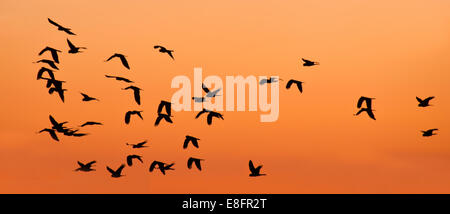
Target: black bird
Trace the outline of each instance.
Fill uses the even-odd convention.
[[[202,88],[205,93],[207,93],[206,96],[207,97],[212,97],[210,98],[217,96],[221,96],[216,94],[222,89],[220,88],[219,88],[213,91],[210,91],[202,82]]]
[[[36,63],[45,63],[47,64],[54,69],[59,70],[59,69],[56,65],[54,61],[46,59],[42,59],[35,62]]]
[[[165,171],[168,170],[173,170],[175,169],[171,168],[174,164],[175,163],[169,164],[168,164],[158,161],[153,161],[151,165],[150,166],[149,171],[151,172],[155,169],[159,169],[163,175],[165,175]],[[155,167],[158,166],[158,168]]]
[[[37,80],[42,79],[44,78],[42,77],[45,71],[49,76],[50,77],[49,79],[55,80],[55,78],[53,70],[49,69],[45,67],[41,67],[37,74]]]
[[[170,117],[171,117],[171,116],[167,114],[163,114],[159,113],[154,125],[154,126],[158,126],[161,120],[164,119],[166,119],[164,120],[170,123],[174,123],[173,122]]]
[[[430,106],[429,103],[430,100],[434,98],[434,96],[430,97],[429,97],[423,100],[418,97],[416,97],[417,101],[419,102],[418,106],[421,107],[426,107]]]
[[[61,133],[64,133],[67,129],[64,125],[65,123],[66,125],[67,121],[63,122],[60,123],[56,121],[52,115],[49,115],[49,119],[52,125],[52,129],[53,129]]]
[[[53,85],[56,88],[62,88],[62,83],[65,83],[65,81],[59,80],[57,80],[53,78],[46,78],[41,76],[43,75],[38,75],[39,79],[43,79],[47,80],[47,82],[46,87],[49,88]],[[51,76],[50,72],[49,75]]]
[[[122,89],[125,90],[132,89],[134,93],[134,97],[137,104],[140,105],[140,90],[143,90],[138,87],[134,86],[129,86],[125,88]]]
[[[162,100],[158,106],[157,113],[159,114],[163,114],[162,111],[163,113],[163,108],[165,108],[166,112],[165,114],[169,116],[171,116],[171,103],[166,101]]]
[[[429,137],[437,134],[433,133],[433,132],[439,130],[437,129],[428,129],[430,130],[422,131],[423,134],[421,135],[424,137]]]
[[[83,171],[85,172],[94,171],[96,170],[91,168],[91,166],[92,168],[94,163],[95,165],[96,161],[92,161],[86,164],[84,164],[79,161],[77,161],[77,162],[79,166],[80,167],[75,170],[76,171]]]
[[[301,93],[303,92],[302,85],[303,82],[301,81],[296,80],[292,79],[290,80],[289,80],[286,86],[286,89],[290,89],[290,88],[292,84],[296,84],[298,89],[300,92]]]
[[[210,124],[211,126],[212,122],[213,117],[216,117],[220,119],[224,120],[223,115],[217,112],[212,111],[210,112],[209,113],[207,117],[207,122],[209,126]]]
[[[77,132],[80,130],[76,129],[64,128],[63,134],[67,136],[72,136]]]
[[[125,176],[121,174],[123,169],[125,166],[123,163],[118,169],[114,171],[115,170],[113,170],[109,167],[108,166],[106,167],[109,172],[111,173],[111,177],[116,178],[120,178],[118,177]]]
[[[128,79],[123,77],[115,76],[105,75],[105,77],[110,78],[114,78],[119,81],[123,81],[128,83],[132,83],[134,82]]]
[[[202,170],[201,167],[201,162],[199,162],[204,160],[205,159],[201,159],[190,157],[187,162],[187,165],[190,170],[192,168],[192,164],[195,163],[196,167],[201,171]]]
[[[368,109],[372,109],[372,100],[376,98],[372,98],[361,96],[358,100],[357,104],[357,108],[361,108],[363,103],[366,102],[366,106]]]
[[[133,110],[135,111],[130,111],[126,112],[125,117],[125,123],[128,124],[129,124],[131,115],[137,114],[135,115],[138,115],[143,121],[143,118],[141,114],[141,112],[142,112],[144,111],[139,111]]]
[[[278,80],[282,80],[278,78],[278,79],[274,77],[270,77],[269,79],[265,78],[260,80],[259,84],[262,85],[268,83],[278,82]]]
[[[196,119],[202,115],[204,113],[208,113],[212,111],[204,108],[196,115],[195,119]]]
[[[304,61],[303,66],[310,66],[319,65],[319,62],[317,62],[311,61],[303,58],[302,57],[303,63]]]
[[[207,98],[205,97],[192,97],[192,100],[194,100],[194,102],[200,103],[208,101],[207,100]]]
[[[111,60],[111,59],[116,57],[120,58],[121,61],[124,67],[127,67],[125,68],[130,69],[129,65],[124,55],[122,54],[116,53],[110,57],[105,61],[107,61]]]
[[[83,97],[82,101],[85,101],[86,102],[94,100],[99,101],[97,98],[90,97],[89,95],[85,94],[80,92],[80,93]]]
[[[83,127],[89,125],[104,125],[102,123],[93,121],[90,121],[86,122],[79,127]]]
[[[159,49],[159,52],[163,53],[167,53],[173,60],[174,58],[172,54],[172,52],[174,52],[173,50],[169,50],[162,46],[157,45],[153,47],[155,48],[153,49]]]
[[[142,158],[142,156],[136,155],[128,155],[127,158],[127,162],[128,166],[132,166],[133,162],[133,159],[137,159],[142,163],[143,163]]]
[[[62,52],[61,51],[47,46],[48,47],[46,47],[39,52],[39,56],[43,54],[44,52],[49,51],[50,51],[54,62],[59,63],[58,52]]]
[[[131,148],[143,148],[148,146],[144,146],[147,142],[148,141],[143,141],[143,142],[136,144],[130,144],[126,143],[126,145],[129,145],[133,147]]]
[[[63,103],[64,101],[64,92],[68,90],[67,89],[63,89],[62,86],[63,85],[54,85],[54,87],[49,88],[48,94],[49,92],[49,94],[53,94],[54,90],[55,91],[57,92],[59,96]]]
[[[70,50],[67,52],[73,54],[79,53],[83,53],[79,50],[82,49],[88,49],[85,47],[77,47],[71,43],[69,39],[67,39],[67,42],[69,46]]]
[[[54,129],[44,128],[46,129],[42,129],[42,130],[38,132],[40,133],[44,132],[48,132],[52,138],[56,141],[60,141],[59,140]]]
[[[369,116],[371,118],[374,120],[376,120],[376,119],[373,112],[375,110],[373,110],[369,108],[362,108],[354,115],[356,116],[363,112],[366,112]]]
[[[70,28],[66,28],[60,25],[49,18],[48,19],[49,23],[53,24],[53,25],[57,26],[59,31],[63,31],[70,35],[77,35],[73,33]]]
[[[185,149],[189,146],[188,145],[190,141],[194,147],[199,148],[198,141],[199,140],[201,139],[192,136],[186,135],[185,141],[184,141],[183,145],[183,149]]]
[[[259,166],[255,168],[252,161],[250,159],[249,164],[249,168],[251,172],[251,174],[249,174],[250,177],[263,176],[267,174],[260,174],[260,171],[262,167],[262,165]]]

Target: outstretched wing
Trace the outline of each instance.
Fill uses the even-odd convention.
[[[124,55],[120,55],[120,58],[123,65],[128,69],[130,69],[129,65]]]
[[[434,98],[434,96],[430,97],[429,97],[424,100],[425,102],[429,102],[430,100]]]
[[[121,174],[122,171],[125,166],[123,163],[116,171],[118,174]]]
[[[72,49],[76,49],[76,47],[71,43],[69,39],[67,39],[67,42],[71,50]]]
[[[85,167],[85,164],[84,164],[79,161],[77,161],[78,165],[81,167]]]
[[[54,130],[50,130],[49,133],[54,140],[59,141],[59,140]]]
[[[254,166],[252,161],[250,159],[249,164],[249,168],[251,172],[254,172],[256,169]]]
[[[107,166],[106,169],[112,174],[116,173],[115,172],[115,171],[111,169],[111,168]]]
[[[134,97],[137,104],[140,105],[140,90],[138,89],[134,89]]]
[[[211,113],[209,113],[207,117],[207,124],[209,125],[213,124],[212,123],[213,114]]]
[[[312,61],[302,58],[303,62],[310,64],[308,63],[314,63]]]
[[[370,115],[368,116],[374,120],[376,120],[376,119],[372,110],[367,110],[367,114]]]
[[[156,161],[155,161],[154,160],[150,166],[149,171],[151,172],[156,168],[154,167],[160,163]]]
[[[49,24],[50,22],[53,26],[54,25],[58,27],[62,27],[62,26],[55,22],[49,18],[48,17]]]
[[[424,102],[423,101],[423,100],[416,96],[416,100],[420,103]]]
[[[198,158],[195,162],[197,168],[201,171],[202,170],[201,166],[201,162]]]
[[[146,141],[136,144],[138,146],[142,146],[148,142]]]
[[[291,80],[290,79],[286,85],[286,89],[288,89],[292,86],[291,85],[296,81],[292,79]]]
[[[163,118],[163,115],[158,115],[158,116],[155,122],[154,126],[158,126],[160,122]]]
[[[90,166],[96,163],[96,162],[97,161],[92,161],[86,164],[86,165],[90,167],[92,167]]]
[[[130,156],[126,156],[128,157],[126,158],[128,166],[132,166],[132,162],[133,156],[132,155],[128,155]]]
[[[210,91],[206,86],[206,84],[205,86],[202,82],[202,88],[205,93],[209,93]]]
[[[187,164],[188,168],[191,169],[192,168],[192,164],[194,160],[192,157],[188,159]]]
[[[129,124],[131,115],[131,113],[129,110],[127,113],[126,111],[125,118],[125,123],[128,124]]]
[[[174,51],[167,51],[168,55],[174,60],[174,58],[172,52]]]

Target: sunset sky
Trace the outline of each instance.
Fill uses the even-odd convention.
[[[156,1],[152,0],[116,1],[49,1],[0,0],[0,58],[2,69],[0,88],[2,98],[0,132],[0,193],[450,193],[450,0],[435,0],[361,1],[357,0],[283,1]],[[197,112],[173,112],[173,125],[163,122],[155,128],[156,111],[160,100],[169,100],[177,90],[170,87],[174,76],[184,75],[193,79],[194,67],[203,68],[203,76],[216,75],[224,78],[228,75],[281,76],[279,121],[262,124],[259,119],[261,112],[222,112],[225,120],[218,120],[208,127],[205,118],[194,119]],[[51,59],[49,52],[39,57],[38,52],[47,46],[62,50],[56,78],[66,81],[66,100],[63,104],[57,95],[49,95],[43,80],[36,80],[37,71],[43,64],[32,63],[40,59]],[[89,136],[79,138],[60,136],[60,142],[53,141],[47,133],[37,134],[39,130],[50,127],[49,114],[59,121],[70,121],[66,126],[75,127],[87,121],[99,121],[105,125],[80,128]],[[375,121],[364,115],[355,118],[357,100],[361,96],[374,97]],[[130,154],[142,155],[144,162],[123,169],[124,178],[111,178],[105,167],[118,168]],[[130,84],[105,78],[105,74],[127,77],[142,89],[140,107],[134,102],[131,91],[120,90]],[[174,169],[165,176],[158,172],[147,172],[152,160],[175,163]],[[183,150],[182,146],[186,134],[201,138],[199,150],[193,147]],[[94,172],[75,172],[77,161],[87,162],[97,160]],[[124,122],[125,111],[142,109],[144,120],[133,118],[128,126]],[[188,157],[204,158],[202,171],[186,168]],[[131,70],[125,69],[118,59],[103,62],[115,52],[126,54]],[[285,84],[290,78],[305,82],[302,95],[296,89],[286,90]],[[262,168],[263,177],[249,177],[248,163],[250,159]],[[428,108],[418,108],[415,97],[436,96]],[[67,37],[76,45],[87,47],[84,53],[68,54]],[[47,17],[72,30],[77,36],[68,35],[47,22]],[[156,44],[174,50],[174,60],[152,48]],[[137,143],[148,139],[149,148],[135,150],[124,143]],[[429,138],[422,137],[420,131],[438,127],[438,134]],[[318,66],[302,67],[301,57],[321,62]],[[82,102],[80,92],[99,98],[99,102]]]

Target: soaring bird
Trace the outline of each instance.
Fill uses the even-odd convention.
[[[80,93],[83,97],[82,101],[88,102],[89,101],[93,101],[94,100],[99,101],[97,98],[91,97],[88,95],[80,92]]]
[[[373,110],[369,108],[362,108],[354,115],[356,116],[363,112],[366,112],[369,116],[371,118],[374,120],[376,120],[373,112],[375,110]]]
[[[366,106],[368,109],[372,109],[372,100],[376,98],[371,98],[363,96],[361,96],[358,100],[357,104],[357,108],[361,108],[363,103],[366,102]]]
[[[96,161],[92,161],[86,164],[84,164],[79,161],[77,161],[77,162],[79,166],[80,167],[75,170],[76,171],[83,171],[85,172],[94,171],[96,170],[91,168],[91,166],[92,168],[94,163],[95,165]]]
[[[142,142],[135,144],[130,144],[126,143],[126,145],[132,146],[132,148],[141,148],[148,147],[144,145],[147,143],[147,140]]]
[[[51,94],[56,91],[57,92],[59,96],[62,101],[63,103],[65,99],[64,96],[64,92],[68,90],[67,89],[63,89],[62,86],[63,85],[54,85],[54,87],[49,88],[49,89],[48,93]]]
[[[123,77],[115,76],[105,75],[105,77],[110,78],[114,78],[119,81],[123,81],[128,83],[132,83],[134,82],[128,79]]]
[[[190,141],[194,147],[199,148],[198,141],[199,140],[201,139],[192,136],[186,135],[186,137],[183,144],[183,149],[185,149],[189,146],[188,145]]]
[[[422,131],[423,134],[421,135],[425,137],[429,137],[437,134],[433,133],[433,132],[439,130],[437,129],[428,129],[430,130]]]
[[[127,161],[128,166],[132,166],[133,164],[133,159],[137,159],[142,163],[143,163],[142,156],[136,155],[128,155],[126,159]]]
[[[219,88],[213,91],[211,91],[205,86],[207,85],[202,84],[202,88],[205,93],[207,93],[206,96],[206,97],[210,97],[211,98],[217,96],[221,96],[216,94],[222,89],[220,88]]]
[[[425,107],[430,106],[429,104],[430,100],[434,98],[434,96],[430,96],[432,97],[429,97],[423,100],[418,97],[416,97],[417,101],[419,102],[418,106],[421,107]]]
[[[106,61],[112,60],[111,59],[116,57],[120,58],[121,61],[124,67],[127,67],[125,68],[130,69],[129,65],[124,55],[123,54],[115,53],[115,54],[109,57]]]
[[[278,78],[278,79],[274,77],[270,77],[269,79],[265,78],[260,80],[259,84],[262,85],[267,83],[271,83],[278,82],[278,80],[282,80]]]
[[[115,170],[113,170],[109,167],[108,166],[106,167],[109,172],[111,173],[111,177],[116,178],[120,178],[118,177],[125,176],[121,174],[123,169],[125,166],[123,163],[118,169],[114,171]]]
[[[42,130],[38,132],[40,133],[44,132],[48,132],[52,138],[53,139],[56,141],[60,141],[59,140],[54,129],[44,128],[46,129],[42,129]]]
[[[139,111],[133,110],[135,111],[130,111],[126,112],[125,117],[125,123],[128,124],[129,124],[131,115],[137,114],[135,115],[138,115],[143,121],[143,118],[141,114],[141,112],[142,112],[144,111]]]
[[[209,126],[210,124],[211,126],[212,122],[213,117],[216,117],[220,119],[224,120],[223,115],[217,112],[212,111],[210,112],[209,113],[207,117],[207,122]]]
[[[41,67],[37,74],[37,80],[42,79],[44,78],[42,77],[45,71],[47,73],[50,78],[48,79],[55,80],[55,78],[53,70],[49,69],[45,67]]]
[[[192,97],[192,100],[194,100],[194,102],[199,103],[206,102],[207,98],[205,97]]]
[[[316,62],[302,58],[303,63],[304,61],[303,66],[310,66],[319,65],[319,62]]]
[[[250,159],[249,164],[249,168],[251,172],[249,175],[250,177],[263,176],[267,174],[260,174],[260,171],[262,167],[262,165],[259,166],[255,168],[252,161]]]
[[[104,125],[102,123],[93,121],[88,121],[86,122],[79,127],[83,127],[89,125]]]
[[[70,50],[67,52],[72,54],[81,53],[80,49],[88,49],[85,47],[77,47],[71,43],[69,39],[67,39],[67,42],[69,46]]]
[[[48,19],[49,23],[51,23],[51,24],[56,26],[56,28],[57,26],[59,31],[63,31],[70,35],[77,35],[73,33],[70,28],[66,28],[60,25],[49,18]]]
[[[212,111],[204,108],[196,115],[195,119],[196,119],[202,115],[202,114],[211,112]]]
[[[166,111],[165,115],[166,113],[166,115],[171,116],[171,103],[167,101],[162,100],[158,106],[157,113],[159,114],[164,114],[163,112],[164,107]]]
[[[192,164],[195,163],[196,167],[201,171],[202,170],[201,166],[201,162],[199,162],[204,160],[205,159],[201,159],[190,157],[187,162],[187,165],[190,170],[192,168]]]
[[[134,97],[137,104],[140,105],[141,101],[140,103],[140,91],[143,90],[138,87],[134,86],[129,86],[125,88],[122,89],[125,90],[132,89],[134,93]]]
[[[59,69],[56,65],[54,61],[46,59],[42,59],[35,62],[36,63],[45,63],[47,64],[54,69],[59,70]]]
[[[58,52],[62,52],[61,51],[47,46],[48,47],[46,47],[39,52],[39,56],[48,51],[50,51],[54,62],[59,63]]]
[[[163,53],[167,53],[174,61],[174,58],[172,54],[172,52],[174,52],[173,50],[169,50],[162,46],[156,45],[155,44],[154,49],[159,49],[159,52]]]
[[[53,129],[61,133],[64,133],[67,129],[64,125],[65,123],[66,125],[67,121],[63,122],[60,123],[56,121],[52,115],[49,115],[49,119],[52,125],[52,129]]]
[[[171,117],[171,116],[167,114],[163,114],[159,113],[154,125],[154,126],[158,126],[161,120],[163,119],[168,122],[170,123],[174,123],[173,122],[170,117]]]
[[[165,171],[168,170],[173,170],[175,169],[171,168],[174,164],[175,163],[169,164],[167,164],[163,162],[157,161],[153,161],[151,165],[150,166],[149,171],[151,172],[155,169],[159,169],[163,175],[165,175]],[[155,167],[158,166],[158,168]]]
[[[286,86],[286,89],[290,89],[290,88],[292,84],[296,84],[297,87],[301,94],[303,92],[302,85],[303,82],[301,81],[296,80],[292,79],[290,80],[289,80]]]

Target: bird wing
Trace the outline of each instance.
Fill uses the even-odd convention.
[[[128,124],[129,124],[130,120],[131,113],[129,110],[127,113],[126,111],[125,118],[125,123]]]
[[[106,168],[110,173],[114,174],[115,172],[115,171],[111,169],[111,168],[107,166]]]
[[[143,121],[143,118],[141,114],[141,112],[136,112],[136,113]]]
[[[207,117],[207,124],[209,125],[213,124],[212,123],[213,114],[211,113],[209,113]]]
[[[41,55],[45,52],[50,50],[50,46],[49,48],[48,46],[46,47],[39,52],[38,55],[40,56]]]
[[[357,104],[357,108],[361,108],[362,104],[365,100],[365,98],[364,97],[360,97],[358,100]]]
[[[160,163],[156,161],[153,161],[151,165],[150,166],[149,171],[152,172],[155,168],[156,165]]]
[[[167,52],[170,57],[174,60],[174,58],[172,54],[172,51],[169,51]]]
[[[42,76],[44,72],[47,72],[50,78],[51,79],[55,79],[54,74],[52,70],[44,67],[40,67],[42,68],[38,71],[37,75],[37,79],[39,79],[37,80],[42,79]]]
[[[370,115],[368,116],[374,120],[376,120],[376,119],[372,110],[367,110],[367,114]]]
[[[52,117],[54,116],[49,115],[50,122],[51,122],[53,126],[59,126],[59,123]]]
[[[54,130],[50,130],[49,132],[51,136],[54,140],[59,141],[59,140]]]
[[[191,140],[190,138],[186,137],[186,139],[184,141],[183,145],[183,149],[186,149],[187,148],[189,143]]]
[[[268,82],[268,79],[261,79],[259,83],[261,85],[262,85]]]
[[[203,110],[201,111],[197,114],[195,118],[197,119],[199,116],[202,116],[200,115],[207,112]]]
[[[302,60],[306,63],[314,63],[312,61],[302,58]]]
[[[420,103],[424,102],[423,101],[423,100],[416,96],[416,100]]]
[[[195,162],[196,167],[201,171],[202,170],[201,166],[201,162],[200,159],[196,159]]]
[[[202,82],[202,88],[205,93],[209,93],[210,91],[206,86],[206,84],[205,86]]]
[[[122,171],[125,166],[123,163],[116,171],[118,174],[121,174]]]
[[[434,98],[434,96],[430,97],[429,97],[424,100],[425,102],[429,102],[430,100]]]
[[[128,166],[132,166],[132,161],[133,157],[134,156],[131,155],[127,156],[126,160],[128,165]]]
[[[213,91],[212,92],[207,94],[206,96],[209,97],[207,96],[212,97],[216,96],[216,94],[222,89],[220,88],[218,89],[217,89]]]
[[[67,28],[64,28],[63,31],[70,35],[77,35],[75,33],[71,32],[71,30]]]
[[[64,101],[64,90],[61,88],[56,88],[57,91],[59,96],[62,101],[63,103]]]
[[[58,52],[57,54],[58,50],[55,50],[51,52],[53,60],[57,63],[59,63],[59,61]]]
[[[67,39],[67,42],[71,50],[72,49],[76,49],[76,47],[71,43],[69,39]]]
[[[198,141],[198,139],[195,139],[195,138],[191,140],[193,146],[196,146],[194,147],[199,148]]]
[[[154,49],[163,48],[164,48],[164,47],[157,45],[156,46],[155,44]]]
[[[124,55],[120,55],[120,58],[123,65],[128,69],[130,69],[129,65]]]
[[[50,23],[58,27],[63,27],[57,23],[49,18],[48,19],[49,23]]]
[[[85,167],[85,164],[84,164],[79,161],[77,161],[78,165],[81,167]]]
[[[162,115],[158,115],[157,119],[156,120],[154,125],[157,126],[158,126],[163,117]]]
[[[256,170],[254,166],[252,161],[250,159],[249,164],[249,168],[251,172],[254,172]]]
[[[297,85],[298,90],[302,93],[303,91],[302,87],[302,83],[300,82],[298,82]]]
[[[191,169],[192,168],[192,164],[194,160],[192,157],[188,159],[187,164],[188,168]]]
[[[140,90],[138,89],[134,89],[134,97],[137,104],[140,105]]]
[[[94,164],[96,163],[96,161],[92,161],[86,164],[86,165],[90,167]]]
[[[293,79],[289,80],[287,84],[286,85],[286,89],[289,89],[291,86],[295,81],[296,80],[291,80]]]
[[[173,123],[173,121],[171,120],[169,115],[165,115],[163,116],[166,121],[170,123]]]
[[[112,59],[116,57],[119,57],[117,56],[119,55],[115,54],[111,56],[105,61],[110,61]]]

